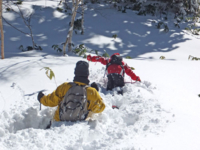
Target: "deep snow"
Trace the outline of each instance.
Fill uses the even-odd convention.
[[[119,52],[124,56],[130,56],[134,59],[123,59],[130,66],[135,68],[134,72],[141,78],[142,83],[127,83],[124,88],[124,96],[117,95],[115,91],[109,92],[105,91],[106,83],[106,77],[104,79],[105,67],[99,63],[95,63],[89,62],[90,70],[89,80],[97,82],[100,88],[100,94],[106,104],[106,108],[103,113],[94,115],[92,119],[88,122],[67,123],[65,122],[54,123],[50,129],[44,130],[52,117],[55,109],[43,106],[41,111],[37,97],[37,92],[43,89],[45,94],[51,93],[56,87],[64,82],[68,82],[73,80],[75,63],[79,60],[86,60],[82,58],[70,53],[69,56],[63,56],[55,51],[50,47],[54,44],[61,44],[65,39],[67,34],[70,17],[67,13],[61,13],[55,10],[59,1],[34,1],[28,0],[23,3],[24,12],[28,12],[34,10],[32,25],[34,36],[37,44],[43,47],[43,51],[34,51],[22,52],[17,49],[22,43],[25,46],[31,45],[29,37],[25,36],[12,28],[4,22],[5,38],[5,55],[6,59],[0,61],[0,146],[2,150],[23,149],[60,149],[67,150],[71,149],[90,150],[98,149],[159,150],[200,150],[200,144],[198,140],[200,135],[200,108],[200,98],[198,97],[200,86],[200,75],[199,62],[188,60],[189,55],[199,57],[199,38],[179,29],[173,28],[173,22],[168,22],[170,28],[170,32],[164,33],[154,27],[153,20],[159,20],[159,17],[146,16],[137,16],[135,12],[129,11],[125,14],[115,10],[108,5],[95,5],[96,9],[93,9],[94,5],[89,5],[85,13],[85,35],[73,34],[73,41],[76,45],[84,43],[88,49],[96,49],[103,53],[105,49],[110,55],[115,52]],[[3,16],[21,29],[26,29],[19,17],[14,13],[5,11]],[[56,79],[56,83],[46,77],[44,70],[39,70],[44,67],[49,67],[54,71]],[[117,105],[119,110],[110,108],[113,105]],[[111,38],[113,34],[119,35],[116,39]],[[131,82],[129,77],[125,76],[126,82]],[[181,27],[184,28],[187,24],[182,22]],[[166,56],[164,60],[159,59],[160,56]]]

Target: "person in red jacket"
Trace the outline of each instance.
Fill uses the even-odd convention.
[[[88,55],[87,58],[88,61],[97,62],[99,62],[106,66],[106,71],[108,79],[107,88],[107,90],[111,90],[116,87],[120,87],[120,91],[118,91],[118,94],[122,94],[123,96],[123,92],[122,88],[125,84],[124,80],[124,76],[125,72],[128,76],[130,76],[132,80],[138,81],[141,82],[140,77],[135,75],[135,74],[127,64],[123,61],[122,62],[122,58],[119,53],[115,53],[108,59],[103,58],[105,57],[98,56],[94,56]]]

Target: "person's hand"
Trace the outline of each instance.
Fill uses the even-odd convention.
[[[91,87],[95,88],[98,92],[99,91],[99,87],[98,86],[94,81],[91,85]]]
[[[43,92],[40,91],[38,94],[37,98],[40,103],[40,99],[44,96]]]
[[[137,81],[141,82],[140,77],[137,77],[136,80]]]
[[[88,61],[91,61],[92,59],[91,55],[88,55],[87,58]]]

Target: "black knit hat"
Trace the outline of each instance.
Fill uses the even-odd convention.
[[[74,74],[77,76],[83,76],[88,77],[89,75],[89,64],[85,61],[78,61],[76,64],[75,70]]]
[[[74,81],[82,82],[88,84],[89,84],[88,75],[89,77],[89,64],[85,61],[78,61],[76,64],[75,70],[74,73],[75,74]]]

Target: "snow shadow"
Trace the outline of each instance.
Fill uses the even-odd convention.
[[[129,10],[125,14],[118,11],[114,9],[108,9],[102,7],[101,9],[96,8],[98,11],[93,10],[93,13],[87,14],[85,18],[85,34],[88,37],[80,37],[80,42],[84,43],[88,47],[91,49],[100,51],[100,53],[104,53],[104,49],[110,55],[118,51],[124,57],[128,56],[142,60],[147,59],[155,59],[151,57],[146,58],[138,56],[146,53],[157,52],[162,52],[166,53],[175,50],[179,48],[178,46],[173,46],[176,44],[185,42],[192,39],[184,38],[184,33],[179,34],[181,29],[175,28],[173,21],[168,23],[169,28],[169,32],[165,33],[162,28],[160,30],[156,28],[156,22],[161,21],[160,17],[154,17],[149,15],[147,16],[140,16],[136,15],[136,12]],[[113,38],[112,35],[117,35],[117,38]],[[97,28],[97,24],[101,25]],[[176,60],[174,59],[168,59],[171,60]],[[183,27],[186,25],[182,25]],[[75,34],[73,38],[76,36]]]
[[[39,58],[37,56],[36,60],[34,57],[33,59],[27,58],[27,60],[23,60],[19,61],[16,59],[17,60],[12,63],[14,64],[7,65],[3,67],[0,68],[0,74],[1,78],[0,83],[2,82],[3,83],[10,81],[12,82],[13,81],[13,77],[11,78],[9,78],[9,74],[12,74],[12,76],[18,76],[20,71],[24,76],[25,76],[35,69],[36,72],[41,73],[40,70],[41,69],[45,66],[49,66],[64,65],[64,62],[66,62],[66,60],[61,58],[55,63],[54,61],[50,61],[52,60],[51,58],[45,55]],[[30,71],[30,66],[33,69],[31,70]],[[6,60],[4,61],[8,61],[10,60]],[[39,67],[40,69],[37,68]]]
[[[173,45],[184,42],[191,39],[182,37],[185,34],[179,34],[181,29],[175,29],[173,21],[168,23],[169,29],[170,29],[168,33],[164,33],[161,29],[156,29],[154,22],[161,20],[159,17],[147,16],[140,16],[136,15],[136,12],[129,10],[125,14],[118,11],[103,4],[100,7],[97,5],[91,5],[85,10],[84,21],[84,25],[85,31],[83,35],[73,33],[73,41],[74,45],[83,44],[90,50],[99,50],[99,54],[103,54],[105,49],[110,56],[117,51],[125,57],[128,56],[142,60],[147,59],[155,59],[152,57],[139,57],[139,55],[152,52],[169,52],[177,49],[179,47]],[[43,51],[37,51],[43,56],[49,54],[51,55],[62,56],[62,53],[59,53],[55,50],[53,50],[52,45],[56,44],[62,49],[62,44],[66,39],[68,29],[71,16],[69,15],[70,11],[66,12],[60,12],[56,10],[57,3],[55,3],[55,7],[45,7],[32,5],[31,10],[24,8],[24,12],[29,13],[34,10],[31,25],[36,44],[42,47]],[[32,46],[31,38],[16,30],[12,27],[5,23],[4,24],[4,30],[6,31],[5,46],[5,58],[20,56],[27,56],[32,57],[33,53],[22,52],[18,49],[20,45],[27,46]],[[12,15],[14,19],[9,22],[21,30],[28,33],[29,31],[19,16],[13,12],[4,12]],[[78,12],[76,18],[81,16]],[[113,35],[117,35],[117,38],[113,38]],[[176,59],[168,59],[172,61]]]
[[[28,9],[29,5],[22,5],[22,10],[24,14],[24,16],[30,15],[31,12],[33,12],[31,20],[31,28],[33,33],[33,37],[35,42],[38,46],[41,46],[43,50],[41,51],[36,49],[35,53],[30,52],[33,50],[23,52],[19,48],[21,44],[25,48],[28,46],[32,46],[32,42],[31,37],[23,33],[30,33],[29,29],[27,27],[24,23],[22,18],[16,13],[14,11],[4,12],[4,17],[9,23],[4,22],[4,28],[6,37],[5,40],[5,58],[16,57],[32,57],[38,54],[34,54],[37,53],[41,56],[41,55],[44,56],[48,54],[58,56],[62,56],[62,53],[57,52],[57,51],[52,48],[52,45],[57,44],[61,46],[62,49],[62,47],[61,42],[62,44],[65,40],[67,35],[68,24],[65,18],[70,19],[68,12],[60,12],[56,10],[56,6],[57,2],[55,2],[55,6],[50,7],[46,7],[34,5],[30,5],[30,9],[29,7]],[[17,30],[10,26],[9,24],[10,24],[20,30],[20,31]],[[9,16],[12,16],[12,19],[9,19]]]

